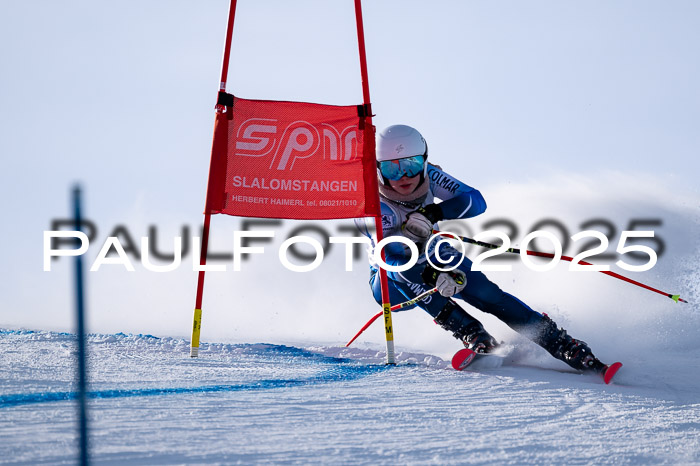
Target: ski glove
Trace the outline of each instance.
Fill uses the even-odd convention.
[[[447,272],[443,272],[438,275],[436,282],[436,286],[440,294],[445,297],[451,297],[464,289],[466,285],[466,275],[457,269],[455,271]]]
[[[466,286],[467,281],[465,273],[458,269],[456,269],[446,272],[442,272],[427,265],[423,272],[422,277],[426,284],[437,287],[439,293],[445,297],[450,297],[462,291]]]
[[[442,210],[438,204],[429,204],[414,211],[408,214],[407,219],[403,227],[403,235],[415,243],[425,243],[432,234],[434,224],[443,219],[443,215]]]

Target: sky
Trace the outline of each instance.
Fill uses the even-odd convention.
[[[465,226],[473,234],[491,221],[507,218],[515,243],[544,219],[557,219],[571,235],[595,221],[609,231],[613,250],[620,232],[639,220],[655,223],[666,249],[655,269],[637,277],[662,287],[659,277],[675,277],[670,271],[691,267],[690,273],[669,283],[693,294],[698,289],[691,265],[697,263],[700,198],[696,176],[700,173],[700,5],[693,1],[364,1],[363,9],[370,89],[378,129],[398,122],[418,128],[429,142],[430,158],[456,177],[481,190],[490,206],[486,216]],[[52,220],[67,218],[70,186],[79,180],[85,192],[85,214],[97,226],[97,236],[86,256],[90,262],[112,230],[123,225],[137,241],[154,225],[163,251],[186,226],[193,235],[201,224],[228,4],[224,1],[184,2],[184,1],[119,2],[50,1],[3,2],[0,7],[0,195],[3,198],[4,228],[0,234],[4,268],[0,273],[0,292],[5,301],[0,326],[66,330],[72,329],[71,265],[65,259],[55,261],[52,272],[43,272],[42,232],[51,229]],[[238,1],[227,90],[241,98],[298,100],[339,105],[361,104],[362,98],[353,3],[349,1]],[[296,224],[285,221],[265,256],[250,260],[244,273],[209,274],[205,290],[204,338],[346,340],[377,310],[366,287],[367,272],[361,261],[351,274],[342,270],[342,254],[332,254],[320,269],[300,276],[287,271],[276,261],[275,248]],[[147,272],[139,264],[132,274],[118,266],[106,266],[88,276],[90,330],[189,335],[196,280],[195,274],[184,267],[167,275]],[[562,282],[560,293],[542,287],[542,279],[520,269],[493,279],[525,294],[538,305],[577,308],[584,293],[589,300],[604,300],[613,296],[621,301],[610,305],[623,308],[641,292],[592,278],[572,278],[565,270],[547,278],[547,283]],[[241,218],[213,218],[212,248],[230,252],[232,231],[240,228]],[[327,222],[321,225],[333,234],[349,222]],[[593,281],[600,295],[581,285]],[[425,327],[425,318],[416,316],[416,325]]]

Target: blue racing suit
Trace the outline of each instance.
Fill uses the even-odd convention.
[[[446,173],[439,167],[428,164],[425,182],[429,182],[428,194],[419,204],[394,201],[381,195],[381,216],[384,236],[403,236],[402,227],[409,213],[417,209],[434,203],[435,198],[439,198],[443,220],[472,218],[483,213],[487,205],[480,192]],[[515,330],[520,332],[537,329],[542,323],[543,316],[515,297],[503,291],[480,271],[471,271],[472,261],[444,241],[438,248],[443,268],[448,268],[462,260],[457,268],[466,274],[466,287],[452,297],[464,301],[480,310],[494,315]],[[425,256],[430,256],[433,264],[441,264],[436,258],[435,239],[414,266],[404,272],[388,272],[391,305],[406,301],[433,287],[424,282],[422,275],[428,263]],[[477,324],[477,320],[459,308],[459,316],[441,316],[441,312],[458,307],[448,305],[450,299],[435,293],[417,304],[430,314],[443,327],[455,333],[455,337],[462,338],[458,330],[473,324]],[[395,266],[407,263],[410,258],[410,250],[402,243],[395,242],[387,245],[384,249],[387,264]],[[381,290],[377,265],[372,263],[370,282],[376,302],[381,303]]]

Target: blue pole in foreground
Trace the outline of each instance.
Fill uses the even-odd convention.
[[[77,255],[75,259],[76,313],[78,346],[78,401],[79,433],[79,445],[80,453],[79,464],[84,465],[88,465],[88,443],[87,410],[86,404],[87,398],[87,379],[86,356],[86,338],[84,320],[84,283],[82,255]],[[81,189],[79,185],[73,187],[73,203],[75,226],[74,224],[75,231],[81,231]]]

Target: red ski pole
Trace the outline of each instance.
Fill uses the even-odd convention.
[[[676,302],[689,303],[680,297],[680,295],[675,295],[662,291],[639,282],[614,272],[608,271],[599,271],[602,273],[640,287],[660,294],[672,299]],[[459,240],[482,247],[493,249],[501,247],[490,243],[488,243],[479,241],[466,237],[457,236]],[[527,255],[549,258],[555,258],[554,254],[528,250],[526,250]],[[508,248],[506,252],[517,254],[521,254],[521,250],[517,248]],[[561,259],[571,262],[574,262],[572,257],[562,255]],[[583,265],[593,265],[593,264],[580,260],[576,263]],[[456,236],[450,233],[448,236]],[[441,234],[441,232],[434,232],[437,234]]]
[[[432,289],[418,295],[414,298],[408,301],[395,305],[390,308],[391,311],[395,311],[412,305],[426,298],[436,292],[437,292],[437,288]],[[345,346],[346,347],[350,346],[367,328],[383,314],[383,310],[373,316]]]

